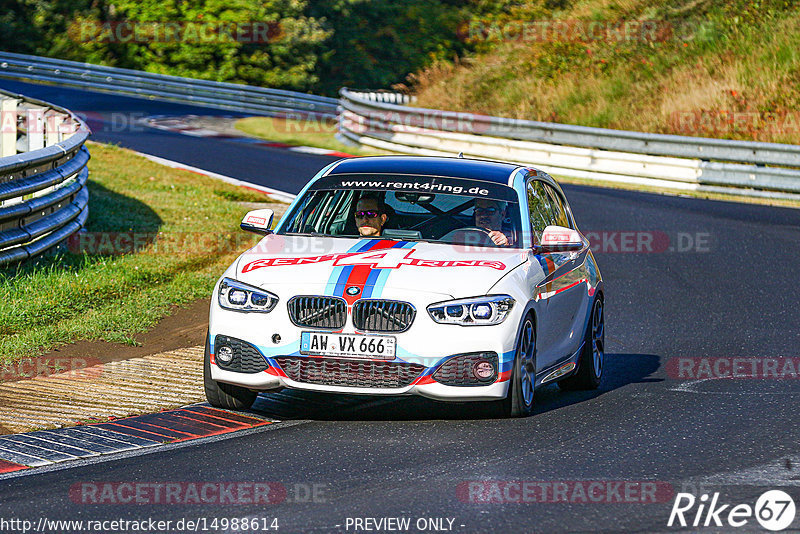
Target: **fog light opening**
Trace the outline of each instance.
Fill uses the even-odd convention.
[[[451,386],[486,386],[497,380],[499,367],[499,359],[497,352],[484,351],[480,352],[459,354],[453,355],[445,360],[432,375],[434,380],[444,385]]]
[[[493,379],[495,375],[495,370],[494,365],[488,361],[482,360],[475,363],[473,367],[473,374],[478,380],[483,381],[489,381]]]
[[[226,345],[218,347],[216,356],[219,361],[226,364],[231,362],[233,358],[233,351],[231,347]]]

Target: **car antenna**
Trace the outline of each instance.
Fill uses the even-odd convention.
[[[458,157],[458,158],[463,159],[464,157],[463,152],[459,152]]]

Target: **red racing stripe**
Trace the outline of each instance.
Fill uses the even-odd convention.
[[[346,290],[342,296],[346,301],[349,308],[359,298],[362,292],[368,278],[373,269],[368,265],[360,265],[356,264],[351,271],[349,276],[344,285],[345,287],[356,286],[362,290],[356,295],[347,295]],[[383,249],[392,248],[397,242],[393,240],[378,240],[366,252]]]
[[[511,374],[512,370],[508,370],[500,373],[496,382],[502,382],[510,379]]]
[[[420,377],[411,384],[414,385],[420,385],[434,383],[435,381],[432,377],[432,375],[425,375]]]
[[[264,372],[271,375],[288,378],[288,377],[283,370],[277,367],[269,366]]]
[[[558,289],[555,293],[556,294],[560,293],[575,286],[579,284],[588,282],[588,280],[586,279],[581,279],[567,286]]]
[[[545,256],[545,260],[548,268],[548,274],[554,273],[556,269],[555,263],[549,256]],[[551,279],[551,281],[545,284],[545,292],[552,292],[553,283]]]

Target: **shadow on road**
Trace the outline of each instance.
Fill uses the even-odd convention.
[[[253,413],[278,419],[337,421],[435,420],[446,419],[462,420],[493,419],[501,417],[499,406],[495,403],[458,403],[435,401],[416,396],[377,397],[327,394],[286,389],[278,392],[261,394],[253,407]],[[659,368],[660,356],[645,354],[607,354],[605,374],[600,390],[563,393],[554,383],[537,389],[535,414],[544,413],[587,401],[612,392],[630,384],[663,380],[649,377]]]

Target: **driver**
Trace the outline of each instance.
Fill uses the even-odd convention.
[[[486,199],[476,199],[474,209],[475,225],[488,231],[488,235],[494,243],[499,246],[506,246],[510,245],[508,237],[499,230],[502,228],[502,223],[506,215],[506,203],[501,201],[497,201]]]
[[[363,237],[377,237],[381,235],[382,229],[388,218],[385,207],[381,199],[373,195],[365,195],[358,201],[354,215],[359,234]]]

